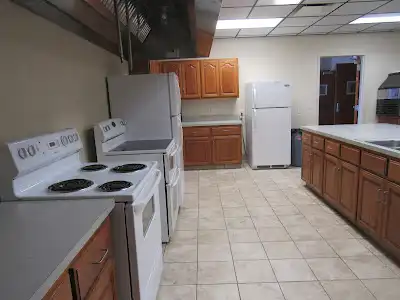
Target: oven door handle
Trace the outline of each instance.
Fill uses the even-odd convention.
[[[177,168],[177,173],[175,177],[175,181],[174,182],[169,184],[169,187],[175,187],[178,183],[180,179],[181,172],[180,168]]]
[[[179,148],[180,148],[178,144],[175,144],[175,148],[174,149],[171,153],[170,156],[173,157],[176,155],[179,150]]]
[[[134,211],[135,213],[139,213],[144,210],[148,202],[151,197],[153,190],[153,188],[152,187],[148,195],[145,196],[147,197],[142,197],[142,193],[141,192],[137,198],[140,201],[134,201],[133,204]],[[157,174],[156,177],[155,184],[157,187],[161,179],[161,172],[160,170],[156,170]]]

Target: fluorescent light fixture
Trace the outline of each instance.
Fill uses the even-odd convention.
[[[301,2],[303,0],[268,0],[266,1],[262,1],[260,5],[262,6],[273,5],[286,5],[297,4]]]
[[[255,28],[264,28],[271,27],[271,28],[275,27],[281,22],[283,18],[271,18],[267,19],[247,19],[225,20],[218,20],[216,29],[234,29]]]
[[[364,16],[353,21],[349,24],[366,24],[379,23],[383,23],[400,22],[400,14],[398,13],[388,13],[386,14],[372,14]]]

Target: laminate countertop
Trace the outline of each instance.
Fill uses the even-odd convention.
[[[368,143],[368,141],[400,140],[400,125],[384,124],[356,124],[352,125],[332,125],[310,126],[304,126],[300,129],[306,131],[337,140],[376,152],[396,158],[400,158],[400,151]]]
[[[105,199],[94,199],[92,200],[65,200],[0,202],[0,264],[1,268],[0,275],[0,299],[11,300],[38,300],[43,298],[48,291],[111,212],[114,206],[114,201]]]
[[[215,115],[211,116],[193,116],[183,117],[182,122],[182,126],[185,127],[206,126],[210,126],[231,125],[241,125],[242,121],[240,120],[240,116],[232,115]]]

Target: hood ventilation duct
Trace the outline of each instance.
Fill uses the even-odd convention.
[[[397,73],[392,73],[388,75],[387,79],[382,83],[378,90],[378,96],[377,103],[376,114],[382,116],[382,115],[389,116],[396,116],[396,117],[400,116],[400,72],[395,72]]]

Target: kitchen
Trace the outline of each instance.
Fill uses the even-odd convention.
[[[213,166],[205,170],[185,171],[185,200],[181,209],[175,237],[164,257],[166,271],[160,289],[160,299],[198,299],[210,298],[249,299],[270,295],[271,299],[301,299],[302,292],[315,299],[343,299],[343,293],[354,295],[351,299],[398,299],[398,267],[382,253],[380,248],[341,219],[309,189],[297,189],[302,183],[299,169],[253,171],[249,168],[213,170]],[[11,2],[5,1],[0,4],[0,19],[3,39],[1,53],[3,107],[0,120],[3,129],[0,133],[2,143],[19,140],[69,128],[77,128],[83,144],[82,160],[96,162],[96,149],[90,129],[96,124],[109,118],[108,99],[105,89],[105,77],[127,73],[127,62],[121,65],[116,50],[111,53]],[[238,59],[238,97],[189,100],[182,100],[183,121],[213,121],[207,126],[239,126],[241,113],[245,114],[246,100],[245,86],[247,82],[279,80],[290,84],[292,89],[292,128],[318,124],[319,60],[321,56],[364,55],[365,62],[361,80],[362,84],[359,123],[375,123],[377,91],[389,74],[400,70],[398,50],[400,46],[398,32],[290,36],[231,38],[218,38],[218,29],[208,59]],[[112,205],[99,203],[98,211],[92,210],[88,218],[98,220],[79,229],[85,234],[70,241],[66,248],[85,245],[90,239],[86,234],[95,232]],[[281,280],[276,270],[285,268],[285,260],[292,271],[299,270],[305,276],[294,280]],[[241,6],[245,12],[255,1],[234,1],[220,11],[236,13],[232,7]],[[379,270],[380,274],[371,274],[363,269],[359,272],[360,261],[370,268]],[[340,275],[322,276],[337,267],[341,270]],[[317,214],[326,217],[325,225],[318,224]],[[341,145],[350,145],[339,138],[328,137]],[[261,278],[252,278],[247,270],[260,273]],[[212,257],[205,255],[217,249],[220,256]],[[292,222],[278,226],[276,219]],[[245,256],[249,249],[260,256]],[[86,206],[79,218],[83,218],[90,207]],[[51,286],[43,286],[43,297]],[[386,180],[388,170],[378,177]],[[312,249],[326,252],[314,254]],[[374,1],[382,4],[391,4],[386,1]],[[398,1],[392,1],[392,7],[396,7]],[[264,198],[270,200],[269,205],[265,204]],[[300,227],[302,231],[297,232],[295,227]],[[279,252],[290,251],[279,256]],[[20,299],[31,299],[30,295]]]

